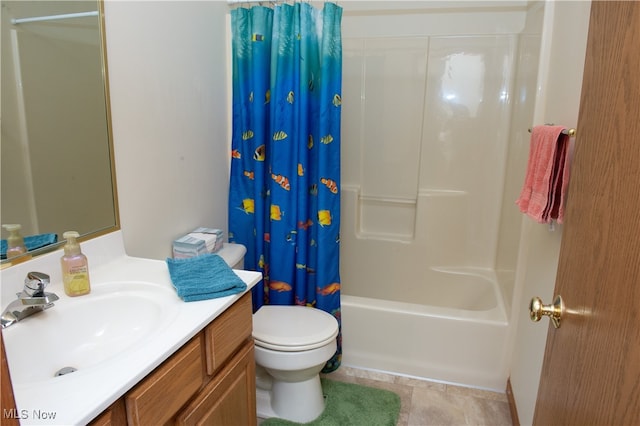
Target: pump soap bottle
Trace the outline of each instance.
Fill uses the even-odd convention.
[[[27,252],[23,237],[20,232],[22,226],[18,224],[5,224],[1,226],[6,229],[9,233],[7,240],[7,249],[6,254],[7,260],[23,254]]]
[[[90,293],[90,284],[88,266],[88,261],[85,255],[81,253],[81,249],[79,244],[76,239],[79,237],[79,233],[75,231],[68,231],[63,234],[63,238],[67,240],[64,249],[64,254],[61,259],[61,263],[64,287],[65,293],[69,296],[78,296]]]

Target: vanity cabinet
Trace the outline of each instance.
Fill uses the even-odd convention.
[[[93,421],[91,425],[158,425],[169,424],[192,425],[198,424],[217,425],[256,425],[255,372],[252,332],[252,311],[251,294],[247,293],[194,337]]]
[[[119,399],[100,415],[96,418],[90,423],[93,426],[121,426],[127,424],[125,407],[124,403],[124,399]]]
[[[0,416],[0,426],[15,426],[19,425],[18,415],[10,379],[10,375],[4,347],[4,343],[1,330],[0,333],[0,408],[2,412]]]

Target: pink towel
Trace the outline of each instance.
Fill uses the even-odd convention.
[[[520,196],[516,202],[521,211],[540,223],[548,223],[555,219],[559,223],[563,223],[565,195],[569,176],[569,148],[570,136],[561,132],[566,129],[562,126],[536,126],[532,131],[528,164],[524,184]]]

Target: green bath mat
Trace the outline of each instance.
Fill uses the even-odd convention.
[[[372,388],[356,384],[346,383],[321,378],[323,392],[326,397],[326,403],[325,410],[319,417],[304,425],[323,426],[355,426],[359,425],[366,426],[393,426],[397,424],[400,410],[400,396],[390,391]],[[260,426],[287,426],[300,424],[281,419],[271,418],[263,421]]]

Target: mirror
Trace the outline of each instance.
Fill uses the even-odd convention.
[[[84,240],[119,228],[112,146],[102,0],[46,1],[1,0],[1,108],[2,112],[0,150],[1,192],[0,217],[3,224],[21,224],[23,237],[43,234],[56,235],[59,243],[29,251],[31,255],[50,251],[62,245],[62,234],[68,230],[78,231]],[[7,231],[2,229],[2,238],[7,239]]]

